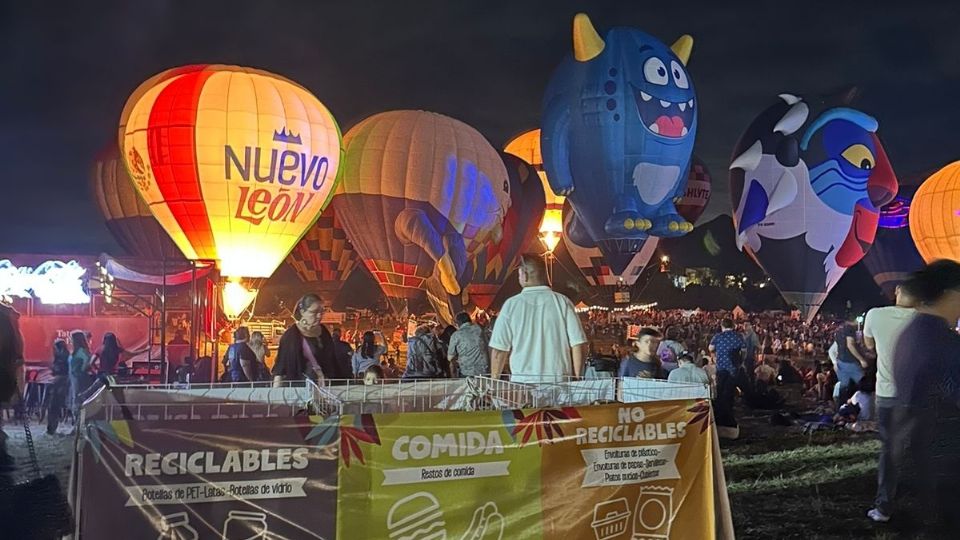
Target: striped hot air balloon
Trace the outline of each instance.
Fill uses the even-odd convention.
[[[91,186],[95,200],[105,220],[106,225],[117,242],[127,254],[141,258],[154,260],[165,259],[183,259],[183,255],[137,193],[136,189],[128,174],[115,144],[110,144],[97,155],[91,175]]]
[[[248,304],[254,297],[240,284],[242,278],[269,278],[325,208],[335,188],[342,158],[341,136],[336,121],[324,105],[306,89],[288,79],[256,69],[223,65],[195,65],[167,70],[142,83],[129,98],[122,112],[119,128],[120,150],[134,183],[158,221],[189,260],[215,260],[228,283],[224,288],[224,307]]]
[[[613,299],[613,293],[619,290],[631,287],[636,284],[646,266],[655,253],[659,241],[658,237],[648,237],[642,244],[636,253],[604,254],[590,239],[586,232],[576,230],[578,226],[575,213],[571,205],[567,202],[564,206],[564,232],[563,239],[565,248],[589,284],[609,299]]]
[[[119,139],[121,151],[137,189],[152,211],[188,259],[216,259],[224,276],[269,277],[322,212],[335,187],[342,155],[340,131],[331,113],[308,90],[285,78],[259,70],[227,65],[196,65],[166,70],[140,85],[125,104],[120,121]]]
[[[704,162],[697,157],[693,156],[684,195],[680,199],[676,206],[678,214],[690,223],[695,224],[705,210],[710,198],[712,190],[712,178]]]

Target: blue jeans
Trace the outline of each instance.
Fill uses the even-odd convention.
[[[834,401],[836,402],[843,390],[851,384],[858,384],[864,375],[864,371],[860,364],[855,362],[837,362],[836,366],[837,370],[837,382],[834,388],[833,395]],[[838,407],[841,404],[837,403]]]

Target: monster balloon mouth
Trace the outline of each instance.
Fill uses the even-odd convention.
[[[686,136],[693,121],[694,98],[681,102],[673,102],[661,99],[634,87],[635,98],[640,119],[644,126],[651,132],[666,138],[681,138]]]

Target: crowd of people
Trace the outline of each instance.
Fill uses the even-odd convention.
[[[836,421],[864,429],[877,429],[882,443],[876,503],[867,516],[882,523],[892,517],[905,462],[911,456],[926,487],[920,493],[936,506],[937,485],[930,469],[930,449],[938,407],[960,404],[960,338],[955,327],[960,315],[960,264],[941,260],[918,272],[897,290],[897,305],[869,311],[864,319],[820,317],[807,324],[786,313],[740,314],[694,311],[639,311],[628,315],[597,312],[578,314],[570,299],[550,289],[542,257],[522,257],[518,271],[522,292],[507,300],[498,314],[484,325],[464,313],[457,314],[453,325],[420,324],[406,337],[406,361],[401,367],[387,351],[395,343],[376,328],[346,337],[338,327],[331,332],[322,322],[325,304],[317,294],[303,295],[294,309],[295,322],[282,334],[276,354],[271,355],[262,334],[238,327],[223,357],[223,381],[238,383],[263,381],[356,380],[372,385],[387,379],[412,380],[483,375],[523,382],[556,382],[584,376],[638,377],[709,386],[719,435],[736,439],[739,433],[734,404],[739,395],[749,407],[767,400],[779,406],[775,388],[798,386],[810,397],[833,408]],[[52,382],[47,393],[48,432],[55,432],[63,411],[75,411],[96,375],[113,374],[126,352],[113,334],[106,333],[97,352],[90,352],[91,335],[79,330],[53,343]]]

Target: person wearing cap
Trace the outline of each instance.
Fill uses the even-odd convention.
[[[619,377],[634,377],[656,379],[666,379],[657,351],[661,338],[660,332],[653,328],[645,327],[639,331],[633,341],[635,347],[633,353],[620,364]]]
[[[916,314],[902,332],[893,347],[893,377],[896,395],[889,425],[895,426],[882,441],[884,451],[891,459],[881,467],[875,506],[866,515],[875,522],[888,522],[895,511],[894,504],[898,495],[898,484],[908,452],[915,467],[913,475],[923,511],[922,521],[937,526],[945,525],[956,534],[943,537],[960,538],[960,522],[956,515],[956,507],[960,502],[955,486],[939,485],[938,475],[934,468],[936,421],[941,409],[955,409],[960,403],[960,337],[955,330],[960,314],[960,263],[940,259],[912,275],[905,285],[917,301]],[[958,440],[944,441],[956,449]]]
[[[678,358],[678,367],[670,372],[667,379],[669,382],[710,385],[710,379],[705,370],[697,366],[692,355],[687,352],[683,352]]]

